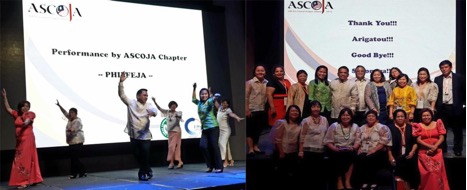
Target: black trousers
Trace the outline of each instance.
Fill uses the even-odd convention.
[[[251,117],[247,117],[246,120],[246,128],[247,137],[252,138],[254,144],[257,145],[259,140],[259,138],[261,135],[261,131],[268,125],[267,121],[268,115],[267,117],[267,112],[263,111],[258,111],[254,112],[251,112]]]
[[[133,149],[133,153],[137,161],[139,166],[139,170],[138,175],[139,176],[146,174],[152,173],[149,162],[150,154],[150,147],[151,141],[149,140],[141,140],[130,138],[131,145]]]
[[[215,128],[211,128],[203,130],[202,129],[202,133],[199,146],[208,168],[223,169],[222,158],[221,159],[220,149],[218,144],[219,138],[219,134],[220,132],[219,127],[213,127]]]
[[[446,129],[451,128],[453,132],[454,136],[453,143],[454,144],[453,149],[454,152],[462,152],[463,150],[463,133],[461,123],[460,121],[462,117],[458,116],[462,113],[455,113],[452,105],[443,104],[438,112],[440,118],[443,122]],[[447,146],[447,135],[446,133],[445,138],[445,139],[442,144],[441,148],[443,149],[443,152],[446,152],[448,147]]]
[[[86,173],[86,169],[84,165],[80,160],[81,155],[83,151],[84,147],[83,143],[78,143],[80,144],[75,144],[69,145],[70,167],[71,165],[71,175],[83,174]]]

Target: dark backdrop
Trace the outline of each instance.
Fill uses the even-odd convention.
[[[261,64],[266,66],[267,77],[271,77],[273,65],[283,65],[284,42],[283,39],[283,1],[279,0],[272,0],[268,1],[247,1],[245,10],[246,26],[246,60],[245,75],[247,80],[253,77],[253,69],[256,64]],[[466,76],[466,7],[465,0],[456,0],[456,72]],[[267,188],[271,181],[271,169],[263,166],[271,163],[267,160],[261,160],[256,163],[254,158],[247,161],[247,187],[258,188]],[[445,159],[447,173],[451,189],[465,189],[466,169],[466,164],[465,157],[457,157]],[[262,175],[264,179],[257,178],[258,175]],[[459,118],[465,122],[466,118]]]
[[[187,1],[160,1],[128,0],[132,2],[203,10],[203,21],[205,36],[205,44],[208,79],[208,83],[212,88],[214,92],[220,92],[224,98],[230,99],[233,110],[240,116],[244,115],[244,77],[245,63],[244,44],[245,40],[244,33],[245,29],[244,18],[244,3],[240,1],[207,0]],[[22,18],[22,2],[17,0],[1,0],[0,8],[0,87],[8,90],[9,103],[13,105],[26,98],[24,68],[24,50]],[[86,150],[82,160],[87,167],[89,172],[93,172],[126,169],[137,168],[136,162],[133,157],[129,143],[109,143],[111,144],[85,145]],[[14,154],[15,140],[15,135],[12,118],[4,111],[2,99],[0,111],[0,181],[8,180]],[[67,147],[66,147],[39,148],[38,153],[41,170],[43,177],[62,175],[69,175],[69,160],[67,156]],[[245,121],[238,123],[230,123],[233,130],[230,142],[234,160],[245,160]],[[186,164],[204,162],[198,147],[200,139],[187,139],[182,141],[182,159]],[[151,166],[157,166],[166,165],[167,141],[153,141],[151,147]]]

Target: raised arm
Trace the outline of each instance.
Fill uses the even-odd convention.
[[[154,103],[159,111],[163,112],[163,110],[157,103],[154,97],[152,97],[152,99]]]
[[[192,99],[193,100],[197,99],[196,98],[196,89],[197,85],[195,82],[193,85]]]
[[[7,112],[11,115],[13,114],[12,111],[13,111],[10,106],[8,102],[6,90],[3,88],[2,93],[4,101],[5,108]]]
[[[127,77],[125,71],[122,71],[120,76],[118,90],[118,94],[120,98],[124,104],[128,105],[128,99],[124,92],[124,88],[123,83],[126,79]]]
[[[69,119],[69,115],[67,111],[61,106],[58,100],[55,101],[57,101],[56,104],[60,109],[64,116],[68,119]]]

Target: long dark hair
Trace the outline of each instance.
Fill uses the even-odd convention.
[[[419,69],[417,73],[417,84],[420,85],[420,81],[419,74],[420,72],[425,71],[427,74],[427,82],[431,83],[432,81],[430,75],[430,74],[427,68],[423,67]]]
[[[329,85],[328,76],[328,68],[326,66],[322,65],[321,65],[317,67],[315,71],[315,76],[314,83],[317,84],[318,84],[319,80],[318,75],[318,71],[322,68],[324,68],[326,71],[326,75],[323,80],[323,81],[327,87]]]
[[[395,79],[392,75],[392,71],[394,70],[397,70],[399,72],[399,76],[403,74],[401,70],[397,67],[392,67],[390,70],[389,75],[389,79],[392,80],[396,79],[397,77]]]
[[[26,104],[30,105],[28,106],[31,107],[31,105],[29,101],[23,100],[24,101],[20,101],[17,106],[18,116],[19,116],[23,115],[22,108],[22,106],[23,108],[25,104]]]

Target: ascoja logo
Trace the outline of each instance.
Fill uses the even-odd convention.
[[[323,0],[316,0],[314,1],[290,1],[289,6],[288,4],[288,9],[300,10],[304,9],[307,10],[311,10],[318,11],[322,13],[324,13],[325,10],[328,10],[333,9],[331,2]]]
[[[72,4],[64,5],[59,5],[39,4],[31,3],[30,8],[29,6],[28,12],[33,13],[46,15],[55,16],[65,17],[69,18],[69,21],[72,21],[73,17],[77,16],[82,17],[80,10],[76,7],[73,7]]]

